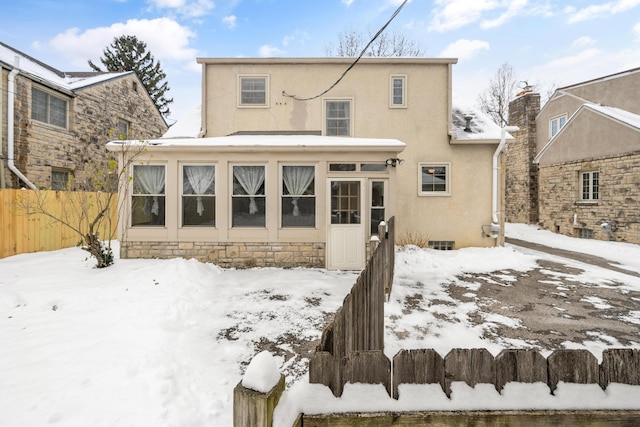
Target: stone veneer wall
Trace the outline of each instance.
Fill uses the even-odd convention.
[[[157,258],[161,259],[178,258],[193,258],[203,262],[210,262],[225,268],[277,267],[284,268],[302,267],[315,268],[325,268],[325,243],[319,242],[314,243],[296,242],[285,243],[247,242],[222,243],[212,242],[165,242],[129,241],[121,243],[120,254],[122,258],[141,258],[146,259]]]
[[[25,174],[30,181],[40,188],[51,188],[51,172],[53,168],[73,170],[75,178],[82,180],[82,172],[85,163],[98,165],[105,169],[108,161],[105,143],[118,139],[116,132],[118,120],[123,120],[129,123],[129,139],[147,139],[160,137],[168,128],[139,80],[133,75],[128,75],[103,82],[75,91],[75,97],[69,97],[33,83],[30,79],[18,74],[16,81],[16,92],[15,105],[16,119],[14,132],[15,162],[19,170]],[[32,85],[68,100],[68,128],[63,128],[36,121],[31,119],[31,91]],[[5,168],[7,188],[17,188],[22,185],[16,176]],[[6,153],[6,120],[3,120],[3,153]],[[5,81],[7,72],[3,69],[3,85],[7,85]]]
[[[512,135],[517,139],[509,143],[505,152],[505,221],[509,222],[531,224],[538,222],[538,172],[537,165],[533,164],[533,160],[536,154],[536,124],[535,119],[540,110],[540,94],[529,92],[519,96],[509,104],[509,125],[519,126],[520,130]]]
[[[640,244],[640,172],[640,152],[628,155],[545,166],[540,166],[540,226],[545,229],[571,236],[576,236],[580,228],[593,230],[595,239],[608,240],[610,236],[600,228],[600,224],[604,221],[614,220],[619,228],[610,235],[614,240]],[[599,170],[600,189],[599,200],[595,203],[578,203],[579,191],[579,171]],[[574,225],[574,214],[578,216]]]

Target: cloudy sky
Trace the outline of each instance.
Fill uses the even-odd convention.
[[[98,62],[103,50],[117,35],[132,34],[143,40],[168,75],[169,93],[174,99],[170,123],[199,103],[201,75],[196,57],[262,57],[267,56],[324,57],[327,48],[337,43],[339,33],[352,28],[365,33],[378,31],[403,0],[25,0],[3,3],[0,18],[0,41],[63,71],[88,71],[87,59]],[[419,44],[427,57],[455,57],[460,60],[454,67],[454,92],[458,98],[473,103],[502,64],[510,63],[519,79],[534,84],[543,95],[552,87],[559,87],[640,66],[640,0],[409,0],[388,29],[402,33]]]

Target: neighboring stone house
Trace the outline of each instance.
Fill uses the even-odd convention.
[[[1,137],[0,164],[1,188],[16,188],[25,187],[51,189],[64,189],[71,180],[82,186],[84,163],[94,164],[106,169],[108,152],[105,147],[106,142],[117,138],[132,139],[136,138],[145,139],[159,137],[169,129],[135,72],[113,73],[81,72],[61,72],[0,42],[0,62],[2,93],[0,108]]]
[[[348,58],[198,58],[203,68],[203,97],[198,130],[168,132],[175,137],[149,141],[131,169],[131,178],[120,192],[129,213],[121,216],[121,257],[193,257],[226,266],[307,266],[357,270],[364,266],[369,240],[376,235],[381,220],[395,215],[397,242],[418,243],[437,249],[454,249],[472,246],[490,247],[501,243],[501,186],[492,167],[503,132],[477,110],[454,105],[452,97],[452,68],[456,59],[406,58],[363,58],[332,88],[354,59]],[[109,143],[110,149],[118,153],[126,143]]]
[[[535,130],[528,141],[521,141],[519,135],[514,145],[521,144],[528,153],[516,162],[519,166],[507,167],[507,212],[507,221],[538,223],[542,228],[571,236],[640,243],[640,68],[638,68],[558,89],[535,117]],[[513,124],[531,129],[537,94],[525,93],[512,102],[510,116]],[[522,192],[513,184],[522,179],[521,175],[535,176],[539,184],[529,192],[521,186]],[[536,154],[532,161],[528,160],[534,148]],[[526,213],[523,217],[516,214],[518,209]],[[521,148],[509,147],[509,154]]]

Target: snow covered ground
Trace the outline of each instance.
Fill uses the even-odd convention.
[[[333,272],[316,269],[271,269],[231,270],[190,260],[116,260],[116,265],[99,271],[81,249],[72,248],[51,252],[20,255],[0,260],[0,425],[14,427],[48,425],[65,426],[232,426],[232,390],[241,379],[247,364],[258,351],[270,349],[289,384],[276,415],[280,425],[286,425],[296,411],[368,409],[471,409],[469,401],[482,408],[629,407],[640,409],[640,388],[613,384],[604,392],[597,387],[562,384],[553,398],[537,383],[528,387],[508,385],[501,395],[480,385],[473,389],[455,382],[451,401],[440,390],[402,388],[399,401],[392,400],[377,386],[348,385],[342,398],[336,400],[325,387],[309,385],[304,374],[307,364],[305,357],[328,317],[339,307],[357,275],[351,272]],[[480,308],[472,298],[462,304],[432,304],[442,311],[408,310],[400,303],[417,288],[429,284],[426,294],[435,301],[447,301],[446,285],[460,276],[505,271],[527,271],[536,268],[536,259],[551,257],[508,247],[487,249],[472,248],[448,252],[413,249],[399,250],[392,297],[386,307],[387,329],[385,352],[390,358],[401,348],[434,348],[444,355],[452,348],[485,347],[495,353],[506,346],[519,345],[515,340],[501,341],[486,335],[486,329],[469,322],[469,315]],[[629,271],[640,272],[640,246],[620,243],[578,240],[538,230],[529,226],[509,223],[506,233],[511,237],[598,255],[618,262]],[[596,286],[607,286],[614,280],[624,283],[626,291],[640,291],[640,278],[582,265],[581,279]],[[604,344],[599,341],[572,344],[590,349],[598,356]],[[629,312],[628,321],[640,325],[640,299],[636,311]],[[487,322],[510,323],[515,319],[497,316]],[[639,348],[640,337],[626,346]],[[417,397],[432,392],[427,402]],[[532,391],[544,398],[531,399]],[[425,326],[421,335],[415,325]],[[595,305],[608,302],[592,300]]]

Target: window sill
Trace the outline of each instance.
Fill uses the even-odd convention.
[[[431,193],[418,193],[418,196],[421,197],[450,197],[452,194],[448,192],[433,192]]]
[[[576,205],[581,206],[595,206],[599,205],[599,201],[595,201],[582,200],[575,202]]]

